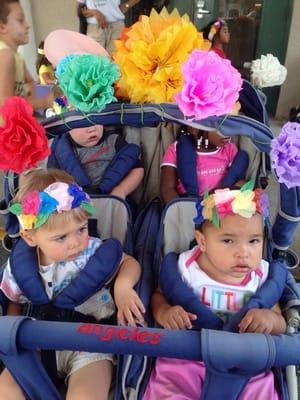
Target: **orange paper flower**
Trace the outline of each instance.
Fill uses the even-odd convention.
[[[116,50],[113,57],[119,66],[121,71],[121,77],[117,85],[117,96],[131,100],[133,102],[139,103],[152,102],[157,103],[174,101],[174,96],[181,88],[183,84],[183,78],[181,68],[181,64],[185,61],[192,50],[197,48],[202,49],[205,47],[202,35],[190,21],[187,15],[181,17],[176,9],[170,13],[164,8],[159,15],[153,8],[149,16],[142,15],[139,20],[128,30],[123,34],[121,40],[116,41]]]

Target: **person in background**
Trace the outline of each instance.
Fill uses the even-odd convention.
[[[51,92],[45,97],[37,98],[35,92],[35,82],[30,74],[22,57],[18,52],[18,47],[28,43],[29,39],[28,33],[30,28],[25,18],[24,12],[19,0],[0,0],[0,107],[9,96],[21,96],[26,98],[32,105],[34,109],[45,109],[51,106],[53,101],[53,95]]]
[[[45,55],[44,48],[44,41],[41,41],[38,48],[37,53],[38,51],[38,56],[36,64],[36,68],[39,78],[39,80],[40,84],[44,85],[48,85],[55,84],[56,80],[54,70],[52,65]]]
[[[121,35],[121,32],[124,27],[124,23],[125,15],[129,9],[141,0],[128,0],[124,1],[116,0],[77,0],[79,4],[78,12],[86,18],[87,22],[87,35],[93,38],[99,43],[111,54],[114,50],[114,40],[119,39]]]
[[[203,38],[211,42],[211,46],[210,50],[216,52],[221,58],[226,58],[223,46],[229,43],[230,39],[230,33],[226,21],[221,19],[213,21],[206,26],[203,30]]]

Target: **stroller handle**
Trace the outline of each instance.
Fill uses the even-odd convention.
[[[155,356],[204,361],[212,367],[217,369],[228,370],[232,368],[239,369],[250,375],[255,374],[262,370],[293,364],[300,364],[300,338],[299,334],[274,336],[269,335],[248,333],[242,334],[204,329],[200,331],[180,331],[139,327],[129,327],[98,324],[53,322],[32,320],[26,317],[16,317],[6,316],[0,318],[0,355],[13,356],[18,354],[19,349],[31,350],[42,349],[70,350],[124,354]]]

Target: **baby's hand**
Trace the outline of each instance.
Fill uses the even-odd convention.
[[[136,326],[135,317],[139,322],[143,323],[144,319],[143,314],[145,313],[145,309],[143,304],[136,291],[132,288],[122,290],[122,293],[115,294],[115,299],[116,305],[118,309],[117,315],[118,323],[122,325],[127,325],[127,321],[130,326]]]
[[[241,333],[248,332],[252,332],[270,334],[277,334],[285,332],[285,323],[284,318],[280,314],[276,312],[271,309],[250,309],[244,317],[239,324],[239,330]]]
[[[192,324],[191,321],[197,320],[197,316],[184,310],[181,306],[177,305],[171,307],[163,313],[161,317],[159,322],[163,327],[163,328],[179,330],[190,329],[192,328]]]

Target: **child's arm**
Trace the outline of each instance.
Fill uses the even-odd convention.
[[[241,333],[248,332],[252,332],[270,334],[277,335],[286,332],[287,325],[285,320],[281,313],[281,311],[278,304],[276,304],[270,309],[250,309],[242,320],[239,325],[239,330]]]
[[[4,49],[0,51],[0,105],[4,104],[5,99],[9,97],[14,95],[15,76],[16,72],[15,57],[13,52],[9,49]]]
[[[152,296],[151,305],[153,316],[156,322],[164,328],[171,329],[178,329],[176,330],[185,329],[191,329],[192,327],[191,321],[196,320],[197,316],[194,314],[187,312],[179,305],[173,306],[170,305],[160,290],[161,289],[157,289]]]
[[[127,195],[131,193],[135,190],[142,180],[144,175],[144,169],[142,168],[133,168],[123,180],[112,190],[111,195],[114,195],[119,197],[123,199],[125,199]]]
[[[115,280],[114,289],[114,298],[118,310],[117,314],[118,322],[122,325],[126,325],[127,321],[131,326],[135,326],[135,322],[134,317],[136,317],[141,323],[144,322],[143,314],[145,310],[142,302],[135,290],[134,287],[140,278],[141,270],[139,263],[132,257],[124,254],[122,262],[117,276]]]
[[[178,197],[177,186],[178,177],[176,168],[175,168],[171,166],[163,166],[161,170],[160,185],[160,189],[161,197],[164,203],[166,204],[168,203],[172,200]]]

